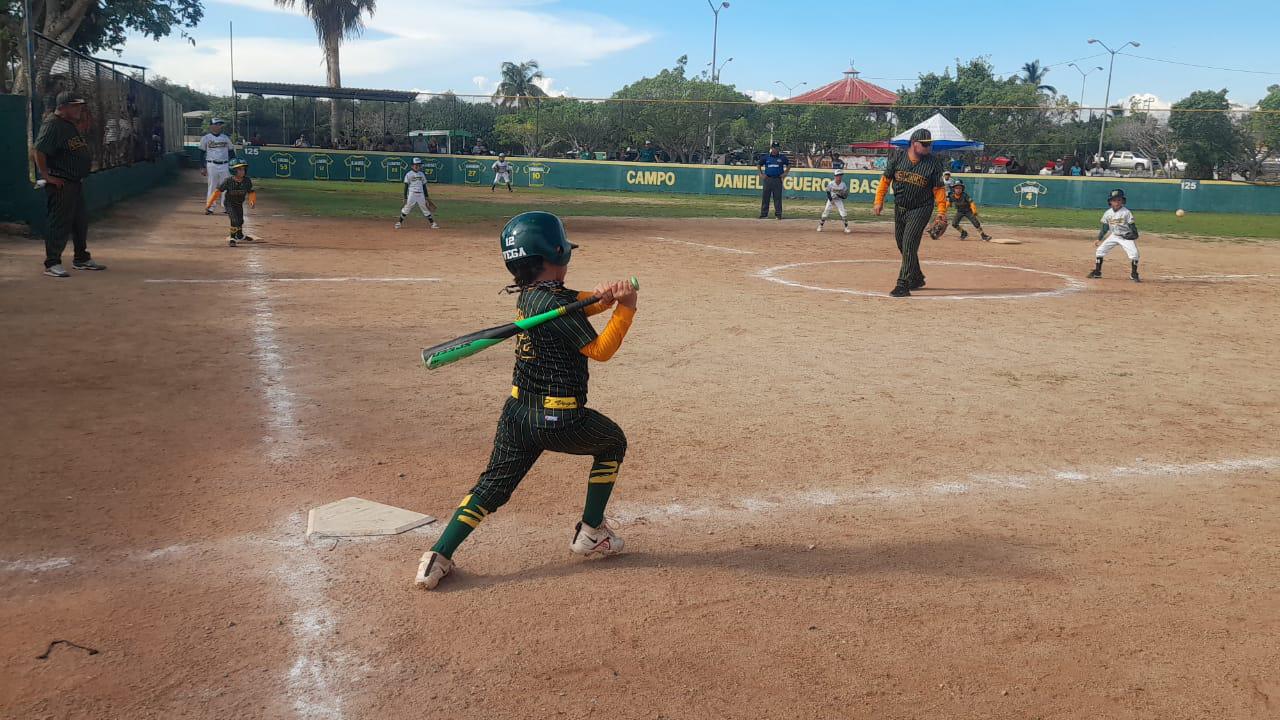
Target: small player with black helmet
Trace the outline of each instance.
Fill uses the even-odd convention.
[[[603,515],[627,448],[626,436],[617,424],[599,412],[586,406],[589,374],[587,360],[608,361],[620,347],[636,313],[637,291],[628,281],[603,283],[590,293],[566,289],[565,280],[572,252],[577,247],[569,242],[559,217],[547,212],[525,212],[508,221],[500,236],[501,252],[514,283],[506,289],[517,294],[518,317],[532,317],[596,295],[598,303],[547,322],[517,335],[512,390],[501,412],[489,465],[455,511],[436,544],[420,560],[414,583],[431,590],[453,569],[453,552],[488,515],[503,506],[543,452],[549,451],[592,457],[584,510],[570,544],[571,551],[581,556],[607,556],[622,552],[623,542],[607,525]],[[598,334],[587,318],[617,304],[605,328]]]
[[[1139,235],[1133,214],[1126,206],[1127,200],[1123,189],[1111,190],[1108,200],[1109,208],[1102,217],[1096,243],[1095,268],[1086,276],[1093,279],[1102,278],[1101,272],[1104,259],[1107,253],[1116,246],[1122,247],[1131,262],[1130,279],[1134,282],[1141,282],[1138,270],[1139,260],[1139,252],[1136,242]]]
[[[256,193],[252,181],[247,175],[248,163],[241,159],[233,159],[229,164],[230,176],[222,181],[207,200],[206,211],[210,210],[222,197],[230,221],[229,246],[236,247],[238,242],[251,242],[255,239],[242,232],[245,221],[244,205],[247,200],[250,208],[256,207]]]
[[[952,183],[948,191],[948,204],[957,211],[951,226],[960,232],[960,240],[967,240],[968,232],[960,227],[960,219],[967,219],[980,233],[982,240],[991,241],[991,236],[986,233],[978,219],[978,210],[976,204],[968,194],[963,181],[957,180]]]

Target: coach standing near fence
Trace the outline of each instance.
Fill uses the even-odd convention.
[[[90,174],[92,161],[89,145],[82,133],[86,119],[85,100],[69,92],[62,92],[56,97],[57,109],[42,123],[34,147],[34,159],[40,175],[45,181],[47,212],[45,275],[60,278],[69,277],[60,260],[70,233],[73,239],[73,267],[80,270],[99,271],[107,268],[92,260],[87,248],[88,221],[82,181]]]
[[[206,206],[205,215],[212,214],[212,210],[207,205],[208,200],[224,181],[230,178],[228,164],[235,154],[231,138],[223,133],[223,120],[214,117],[210,123],[210,131],[201,138],[199,145],[205,156],[205,165],[202,169],[202,173],[207,179],[207,190],[201,205]],[[221,212],[226,213],[225,199],[221,203]]]
[[[759,218],[763,219],[767,218],[770,198],[772,198],[776,219],[782,220],[782,212],[783,181],[789,170],[789,161],[780,151],[779,144],[775,141],[771,147],[769,153],[763,156],[758,164],[758,171],[763,183],[761,206]]]
[[[881,214],[887,192],[892,183],[895,203],[894,213],[895,239],[902,258],[898,280],[890,295],[894,297],[910,297],[910,290],[922,288],[926,285],[918,257],[922,236],[932,217],[934,207],[942,222],[946,221],[947,201],[943,178],[944,168],[942,161],[931,154],[932,142],[930,130],[921,128],[912,133],[907,150],[898,152],[887,161],[876,195],[873,210],[876,215]]]

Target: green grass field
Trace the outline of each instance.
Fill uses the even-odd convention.
[[[455,185],[433,185],[430,196],[440,207],[439,216],[449,223],[467,223],[497,220],[527,209],[545,210],[566,216],[681,218],[752,218],[758,213],[759,199],[745,196],[719,196],[522,188],[511,194],[502,189],[492,194],[487,187]],[[403,197],[399,184],[277,180],[257,180],[264,204],[279,204],[293,212],[324,217],[372,218],[394,219]],[[1171,212],[1136,211],[1140,231],[1209,239],[1280,240],[1280,215],[1250,215],[1194,213],[1178,218]],[[981,207],[979,218],[997,225],[1094,230],[1104,208],[1093,210]],[[785,214],[791,217],[817,217],[823,205],[816,200],[786,200]],[[868,203],[850,203],[851,219],[856,222],[875,220]]]

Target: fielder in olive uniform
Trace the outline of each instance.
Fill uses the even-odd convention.
[[[500,240],[506,265],[515,280],[509,290],[519,293],[517,305],[520,317],[530,317],[597,295],[601,302],[545,323],[518,335],[512,391],[501,412],[489,465],[471,491],[465,496],[435,546],[421,557],[414,582],[429,591],[453,569],[453,552],[488,515],[503,506],[544,451],[592,456],[584,511],[571,539],[570,551],[583,556],[606,556],[622,552],[624,542],[606,525],[603,514],[628,446],[621,427],[599,412],[586,407],[589,380],[588,359],[607,362],[619,348],[633,320],[636,307],[636,290],[627,282],[606,283],[587,293],[565,289],[564,280],[574,245],[568,241],[559,217],[545,212],[528,212],[515,216],[503,229]],[[604,311],[617,302],[617,306],[604,330],[598,335],[587,317]]]
[[[925,278],[920,267],[918,253],[923,234],[934,214],[933,210],[936,205],[936,215],[945,222],[947,210],[947,200],[943,179],[944,167],[942,161],[931,154],[932,138],[929,130],[921,128],[912,133],[907,151],[897,152],[887,163],[877,191],[873,210],[876,215],[880,215],[891,182],[894,194],[895,239],[902,258],[898,280],[890,295],[894,297],[908,297],[911,290],[925,287]]]
[[[213,192],[207,201],[206,210],[210,209],[221,198],[225,198],[225,205],[230,223],[230,228],[228,245],[235,248],[238,242],[252,242],[254,238],[244,235],[243,228],[245,219],[244,212],[244,205],[247,200],[251,209],[256,207],[256,194],[252,181],[247,175],[248,163],[243,160],[237,159],[231,161],[229,165],[231,176],[224,180]]]
[[[63,267],[61,257],[67,242],[67,236],[71,235],[74,249],[73,264],[74,269],[97,271],[107,268],[93,261],[87,248],[88,219],[82,182],[90,173],[92,161],[89,144],[81,132],[87,124],[85,100],[69,92],[62,92],[56,98],[57,108],[43,123],[37,136],[33,154],[38,171],[45,182],[47,211],[45,275],[64,279],[70,275]]]
[[[968,236],[967,231],[960,228],[960,219],[967,219],[980,233],[982,240],[991,241],[991,236],[986,234],[977,218],[978,212],[976,205],[967,193],[963,181],[954,181],[949,190],[948,199],[949,205],[955,209],[956,213],[951,226],[959,231],[961,241],[966,240]]]

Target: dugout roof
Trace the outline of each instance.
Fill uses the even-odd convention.
[[[304,97],[328,99],[406,103],[413,102],[418,96],[418,92],[389,90],[350,88],[334,88],[326,86],[280,83],[246,81],[236,80],[233,84],[233,91],[238,94],[285,97]]]

